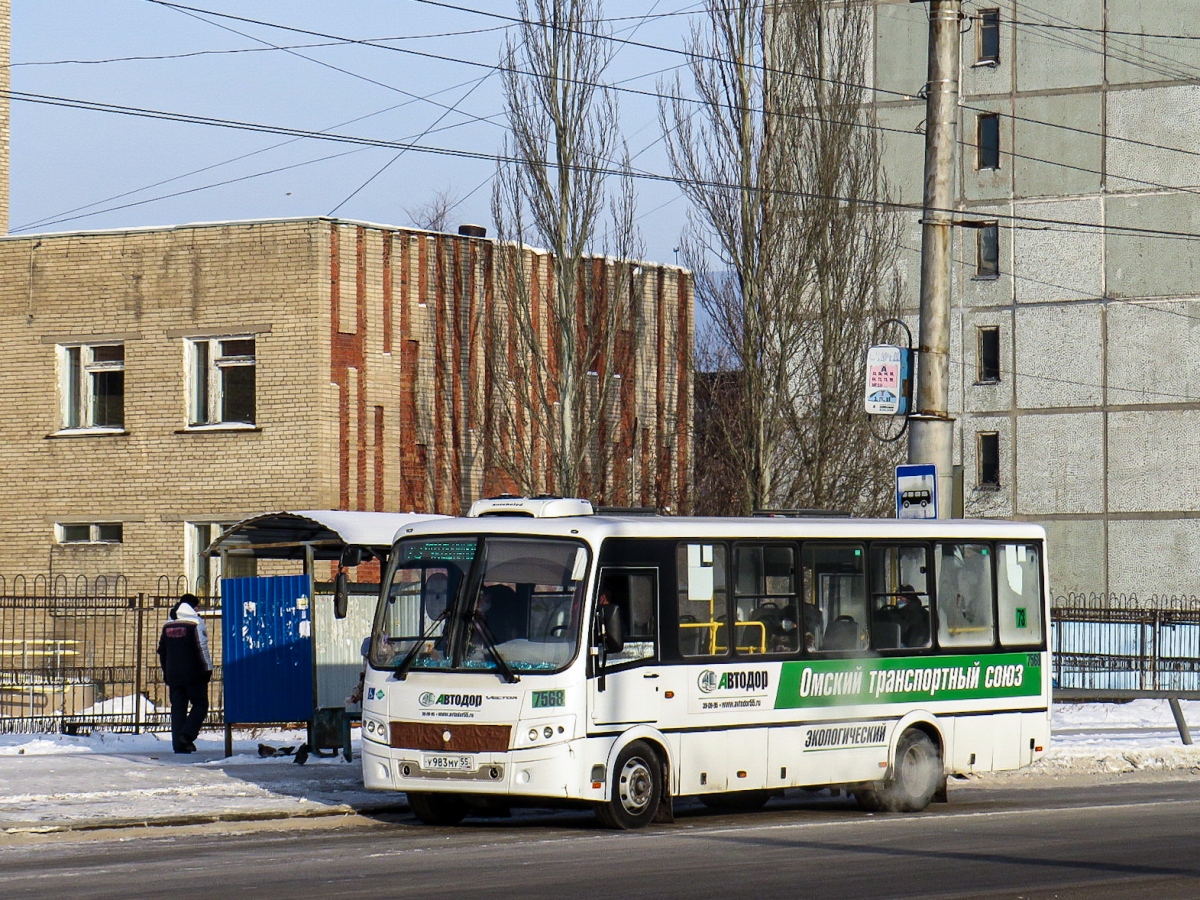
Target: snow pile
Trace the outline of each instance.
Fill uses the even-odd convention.
[[[1033,766],[1021,771],[1030,776],[1040,774],[1111,774],[1141,771],[1158,771],[1200,768],[1200,745],[1184,745],[1168,702],[1164,700],[1138,700],[1126,703],[1056,704],[1053,713],[1051,746],[1046,755]],[[1196,740],[1200,740],[1200,702],[1185,701],[1181,704],[1184,715]]]

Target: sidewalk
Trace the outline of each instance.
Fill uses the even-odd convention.
[[[353,741],[354,761],[311,755],[299,766],[292,756],[260,757],[259,745],[299,747],[304,738],[301,732],[247,733],[235,736],[234,755],[225,759],[223,733],[215,730],[201,734],[196,754],[172,754],[169,734],[127,735],[98,731],[89,736],[0,734],[0,837],[9,834],[348,815],[407,811],[407,801],[403,793],[367,792],[362,785],[357,732]],[[1125,704],[1056,704],[1054,712],[1054,735],[1049,753],[1038,763],[1004,777],[1034,784],[1037,779],[1070,775],[1200,777],[1200,746],[1183,746],[1165,701],[1144,700]],[[1194,734],[1200,730],[1199,701],[1184,704]]]
[[[310,755],[302,766],[290,756],[259,758],[257,737],[235,742],[235,755],[225,759],[221,733],[202,734],[196,754],[178,755],[171,752],[170,735],[97,734],[84,739],[61,736],[0,735],[0,834],[325,816],[407,810],[404,794],[367,792],[362,785],[360,760]],[[272,746],[297,745],[304,738],[278,732],[268,737]]]

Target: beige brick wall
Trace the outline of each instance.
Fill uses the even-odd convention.
[[[0,576],[26,575],[125,576],[128,591],[158,592],[162,576],[174,586],[185,569],[185,522],[228,522],[269,510],[319,508],[458,513],[486,488],[471,401],[482,371],[480,334],[452,333],[488,296],[489,241],[313,218],[302,220],[0,239],[0,356],[5,378],[0,411],[7,493],[0,501]],[[686,509],[690,475],[692,297],[689,277],[673,268],[647,266],[642,288],[643,344],[636,351],[635,389],[621,417],[645,432],[647,444],[622,477],[631,486],[620,502]],[[256,429],[201,431],[186,428],[185,338],[252,332],[256,335]],[[125,431],[120,434],[64,434],[60,429],[56,344],[121,339],[125,346]],[[54,524],[121,521],[125,533],[120,545],[56,546]]]
[[[154,590],[159,575],[177,576],[184,571],[184,522],[233,520],[268,509],[322,506],[329,500],[331,446],[320,424],[328,420],[328,334],[319,276],[326,251],[312,223],[275,223],[0,240],[0,352],[6,380],[0,411],[0,428],[8,436],[4,467],[8,489],[0,507],[0,574],[126,574],[132,590]],[[184,337],[248,331],[256,332],[258,429],[251,431],[192,432],[185,429]],[[118,336],[125,342],[125,434],[60,436],[55,344]],[[114,547],[54,547],[55,522],[124,522],[124,543]]]

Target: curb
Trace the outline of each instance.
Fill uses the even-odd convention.
[[[388,813],[406,813],[410,810],[407,804],[389,802],[385,803],[354,806],[344,804],[297,811],[252,810],[235,812],[136,818],[85,819],[47,824],[17,824],[4,827],[0,834],[13,835],[53,834],[118,829],[172,827],[230,822],[255,822],[279,820],[327,818],[342,816]]]

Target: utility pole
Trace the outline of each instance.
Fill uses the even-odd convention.
[[[953,420],[949,414],[949,356],[953,198],[952,193],[958,110],[960,53],[960,28],[962,0],[929,0],[929,42],[926,93],[926,123],[918,352],[916,370],[917,389],[916,408],[910,419],[908,463],[936,465],[939,518],[948,518],[953,492],[952,452],[953,442]]]

